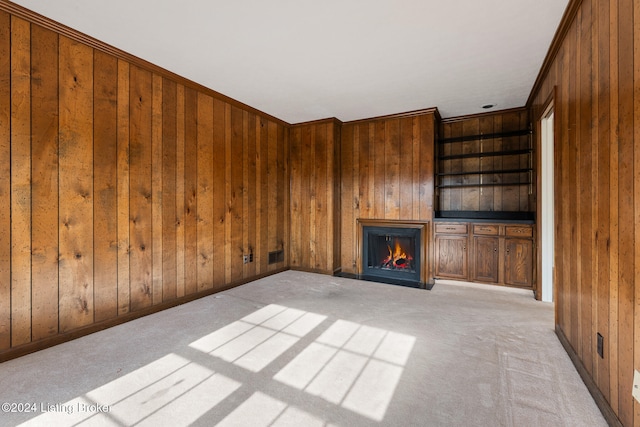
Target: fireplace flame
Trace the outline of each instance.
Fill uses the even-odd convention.
[[[413,258],[405,252],[398,241],[396,239],[393,251],[390,245],[387,245],[389,251],[389,255],[383,260],[382,265],[383,268],[400,269],[409,269],[411,265],[410,262]]]

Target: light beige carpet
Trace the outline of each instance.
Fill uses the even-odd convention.
[[[287,271],[0,365],[0,402],[6,402],[0,415],[0,425],[55,426],[87,425],[216,426],[603,426],[607,425],[553,332],[553,305],[535,301],[530,292],[439,284],[429,291],[293,271]]]

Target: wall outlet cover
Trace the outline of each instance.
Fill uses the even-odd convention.
[[[640,373],[638,370],[634,370],[634,375],[632,391],[632,395],[635,399],[636,401],[640,402]]]

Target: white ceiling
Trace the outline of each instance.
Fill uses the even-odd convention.
[[[227,0],[15,0],[14,2],[292,124],[334,116],[345,121],[437,107],[444,118],[482,112],[482,105],[490,103],[501,109],[524,106],[568,2],[563,0]]]

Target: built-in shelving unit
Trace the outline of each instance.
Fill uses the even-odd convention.
[[[481,133],[468,135],[447,137],[438,139],[436,145],[436,177],[435,188],[439,206],[444,206],[448,201],[456,198],[465,200],[480,199],[493,187],[511,188],[501,191],[501,197],[510,192],[522,198],[532,194],[535,177],[531,130],[527,128],[501,132]]]

